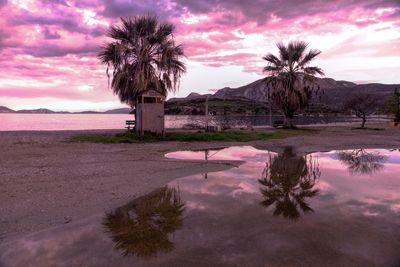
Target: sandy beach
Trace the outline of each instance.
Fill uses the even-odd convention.
[[[74,143],[68,142],[68,138],[79,133],[115,133],[121,131],[86,131],[0,132],[0,145],[1,149],[0,160],[0,242],[4,242],[44,229],[77,220],[118,207],[131,199],[149,192],[177,178],[199,173],[218,171],[236,166],[241,162],[228,162],[216,161],[212,162],[175,160],[164,158],[165,154],[171,151],[249,145],[262,149],[278,152],[288,145],[297,147],[298,151],[305,153],[317,151],[358,148],[400,148],[400,128],[388,128],[382,125],[378,125],[386,130],[351,130],[349,126],[343,127],[320,127],[320,133],[315,135],[291,137],[292,138],[241,143],[235,142],[164,142],[141,144],[118,144]]]

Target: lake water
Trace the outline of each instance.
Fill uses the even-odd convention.
[[[270,266],[373,266],[400,267],[400,150],[362,149],[301,154],[292,147],[287,147],[279,154],[247,146],[215,150],[169,152],[166,157],[177,159],[240,160],[246,163],[229,170],[190,176],[173,181],[166,186],[139,198],[128,201],[125,205],[98,215],[51,229],[39,232],[0,246],[0,266],[32,266]]]
[[[134,119],[134,115],[122,114],[34,114],[0,113],[0,131],[41,130],[79,130],[102,129],[124,129],[126,120],[130,120]],[[239,116],[210,116],[210,124],[219,125],[223,127],[228,125],[232,127],[236,126],[245,127],[249,125],[256,126],[261,126],[270,125],[270,116],[247,116],[241,115]],[[339,123],[345,123],[359,121],[359,119],[351,116],[305,116],[295,118],[295,123],[299,125],[314,124]],[[165,115],[165,122],[166,128],[181,128],[188,125],[196,126],[205,126],[205,116],[181,116]],[[283,120],[282,116],[273,116],[271,121],[278,120]],[[379,117],[374,117],[373,121],[382,121],[386,119]]]

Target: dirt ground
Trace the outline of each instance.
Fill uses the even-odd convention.
[[[320,127],[320,133],[315,135],[293,137],[285,139],[242,143],[234,142],[165,142],[141,144],[113,144],[75,143],[65,142],[71,136],[83,131],[21,132],[0,132],[0,242],[5,242],[39,230],[81,219],[91,215],[109,210],[124,204],[132,198],[145,194],[177,178],[199,173],[218,171],[240,164],[240,162],[226,162],[216,161],[212,162],[173,160],[163,157],[167,153],[173,151],[240,145],[251,145],[258,148],[278,152],[286,146],[295,146],[298,151],[305,153],[319,151],[358,148],[400,148],[400,127],[390,128],[380,125],[385,130],[352,130],[348,127]],[[113,133],[117,131],[84,131],[92,133]]]

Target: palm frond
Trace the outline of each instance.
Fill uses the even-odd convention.
[[[321,68],[313,66],[309,67],[305,67],[303,70],[305,74],[313,76],[318,75],[319,75],[323,76],[324,74],[323,70]]]
[[[320,54],[321,54],[321,51],[316,49],[311,49],[304,57],[299,63],[299,66],[304,66],[308,64]]]
[[[289,59],[289,55],[290,57],[288,49],[282,42],[280,42],[276,44],[277,47],[279,51],[279,57],[281,61],[288,61]]]
[[[279,68],[280,67],[283,65],[283,62],[276,57],[276,56],[272,54],[269,54],[265,56],[264,55],[263,60],[267,61],[268,66]]]
[[[304,52],[308,46],[308,45],[306,42],[302,41],[297,41],[295,42],[289,42],[287,49],[290,56],[290,60],[293,62],[298,62],[303,56]]]

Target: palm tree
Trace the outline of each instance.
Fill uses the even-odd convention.
[[[273,214],[276,216],[281,215],[285,218],[292,219],[298,219],[300,215],[299,209],[305,213],[313,212],[313,210],[306,201],[307,198],[311,198],[317,195],[319,191],[318,189],[313,189],[320,177],[320,173],[317,161],[310,156],[297,156],[291,147],[287,147],[282,154],[270,158],[263,172],[262,177],[258,182],[262,185],[261,190],[264,200],[260,203],[267,208],[274,204],[275,208]]]
[[[111,26],[107,35],[114,40],[104,45],[98,55],[98,57],[103,64],[107,65],[107,76],[109,77],[109,68],[112,68],[112,79],[111,86],[114,93],[119,96],[120,101],[134,107],[138,96],[147,91],[153,90],[165,96],[169,92],[175,92],[179,86],[179,79],[186,70],[185,64],[182,61],[184,54],[182,45],[175,45],[173,34],[175,28],[173,24],[167,23],[159,23],[157,16],[146,15],[148,16],[136,16],[132,18],[121,18],[121,26]]]
[[[285,117],[284,128],[293,128],[293,118],[296,111],[302,108],[307,107],[314,91],[318,91],[319,87],[315,82],[315,75],[324,75],[324,72],[319,67],[309,66],[310,62],[318,56],[322,52],[315,49],[311,49],[307,52],[308,43],[301,41],[293,41],[286,46],[282,43],[278,43],[277,46],[279,50],[279,57],[270,53],[262,58],[268,63],[264,70],[269,76],[264,79],[268,86],[273,88],[271,97],[273,102],[283,111]]]

